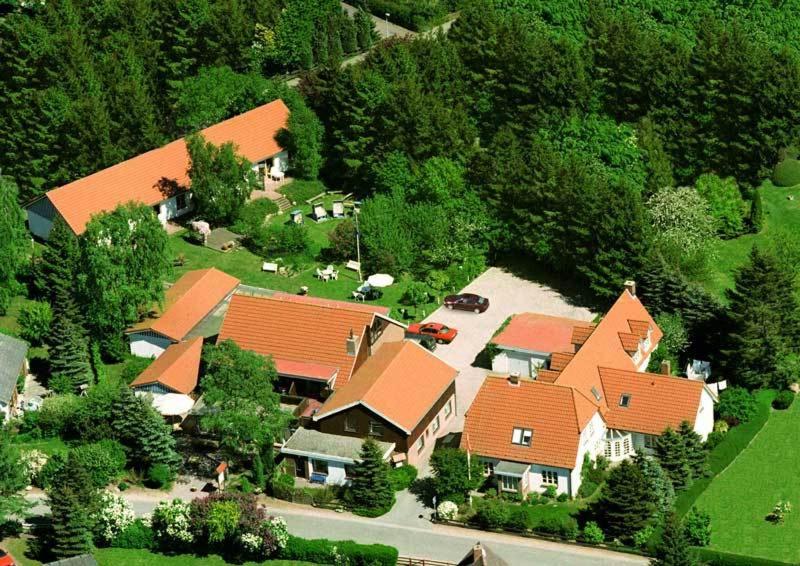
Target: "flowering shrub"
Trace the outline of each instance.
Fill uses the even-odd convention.
[[[770,522],[777,524],[783,523],[785,514],[791,512],[791,503],[787,501],[781,500],[775,506],[772,512],[767,515],[766,519]]]
[[[282,517],[273,517],[267,521],[267,528],[274,538],[277,549],[281,550],[285,549],[288,542],[289,535],[286,520]]]
[[[21,454],[21,459],[25,469],[28,482],[32,484],[39,473],[48,461],[47,455],[40,451],[35,449],[28,451],[23,451]]]
[[[194,537],[190,529],[190,504],[177,499],[170,502],[164,501],[160,502],[153,512],[151,521],[153,530],[157,540],[164,546],[173,546],[177,543],[181,545],[187,545],[193,541]]]
[[[101,539],[106,543],[110,543],[129,526],[134,522],[135,516],[130,504],[121,497],[108,492],[104,492],[101,497],[101,504],[96,516],[97,525]]]
[[[458,506],[454,503],[450,501],[443,501],[437,508],[437,513],[440,518],[446,520],[453,520],[456,518],[458,511]]]
[[[240,536],[240,540],[245,551],[250,553],[255,554],[259,553],[263,540],[259,535],[250,533],[244,533]]]

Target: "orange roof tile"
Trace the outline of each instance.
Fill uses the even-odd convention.
[[[481,456],[525,463],[534,463],[571,469],[575,468],[578,451],[580,430],[574,394],[571,388],[521,378],[518,385],[511,384],[507,378],[489,375],[485,380],[472,404],[466,413],[464,431],[462,435],[461,447]],[[533,430],[532,442],[530,447],[511,444],[513,428],[524,428]]]
[[[538,369],[536,380],[541,382],[550,383],[555,382],[557,378],[561,371],[557,371],[545,369]]]
[[[549,366],[549,369],[555,371],[559,372],[563,370],[569,362],[573,358],[575,354],[571,352],[556,352],[551,355]]]
[[[643,339],[647,336],[650,327],[649,323],[645,321],[629,320],[628,323],[631,333],[632,333]]]
[[[572,359],[562,371],[555,383],[575,387],[588,399],[599,406],[605,405],[605,398],[597,402],[591,391],[593,387],[602,394],[602,385],[597,367],[609,367],[633,371],[637,369],[630,353],[626,352],[620,334],[627,334],[638,344],[638,337],[630,333],[629,320],[644,321],[652,328],[650,350],[644,353],[644,359],[655,349],[662,336],[662,332],[637,297],[625,290],[594,329]]]
[[[413,341],[386,343],[358,369],[346,385],[336,390],[324,404],[313,420],[319,420],[358,404],[362,405],[383,417],[409,434],[419,424],[456,378],[458,371]]]
[[[503,330],[492,339],[492,343],[500,346],[545,353],[550,353],[558,351],[573,351],[572,338],[575,326],[585,326],[587,322],[572,319],[533,313],[523,313],[514,316]]]
[[[632,333],[626,332],[619,332],[618,335],[623,348],[628,353],[632,354],[638,351],[640,339],[638,335]]]
[[[188,176],[189,158],[184,139],[179,139],[161,147],[142,154],[50,191],[45,195],[76,234],[82,234],[92,215],[112,210],[119,205],[132,201],[153,205],[168,199],[160,187],[162,180],[172,181],[183,187],[188,187],[190,183]],[[276,134],[287,126],[289,111],[281,99],[269,103],[224,121],[201,131],[206,140],[218,145],[232,141],[237,147],[237,153],[254,163],[280,153],[281,148],[275,138]]]
[[[241,283],[238,279],[214,268],[188,271],[166,291],[163,308],[157,308],[152,315],[128,329],[127,333],[137,332],[148,330],[156,332],[175,341],[183,340],[187,334],[220,304]]]
[[[138,376],[129,386],[133,388],[157,383],[175,392],[187,395],[193,391],[197,385],[203,342],[202,336],[191,340],[171,345]]]
[[[356,358],[347,353],[346,341],[351,331],[360,342],[375,316],[375,310],[366,310],[360,305],[336,301],[321,302],[313,298],[277,294],[267,297],[250,296],[234,294],[220,330],[218,342],[231,339],[242,348],[273,357],[278,365],[292,362],[337,368],[334,388],[342,387],[349,381]],[[312,378],[319,378],[316,370]]]
[[[668,426],[677,429],[684,420],[694,424],[700,406],[703,387],[703,382],[664,375],[606,368],[600,368],[599,372],[608,406],[608,410],[604,416],[610,428],[656,435],[660,435]],[[621,407],[619,403],[622,394],[630,394],[630,399],[627,407]]]
[[[571,343],[576,346],[582,346],[595,329],[596,325],[597,324],[591,323],[580,326],[575,326],[573,329],[573,333],[571,339]]]

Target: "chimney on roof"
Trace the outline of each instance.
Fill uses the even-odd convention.
[[[634,298],[636,295],[636,282],[633,280],[628,280],[624,282],[624,287]]]
[[[511,385],[518,385],[519,383],[520,378],[520,374],[517,372],[511,372],[508,379]]]
[[[666,359],[665,359],[661,361],[660,369],[660,373],[664,375],[671,375],[671,364],[670,360]]]
[[[346,340],[346,350],[348,355],[352,356],[356,356],[357,347],[357,343],[358,345],[357,339],[354,334],[352,327]]]

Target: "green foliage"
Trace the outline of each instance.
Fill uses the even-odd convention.
[[[378,446],[372,439],[368,438],[364,442],[361,449],[360,460],[354,466],[349,492],[353,508],[356,513],[372,516],[382,515],[390,510],[395,501],[394,491],[389,476],[389,469]]]
[[[66,395],[58,395],[45,398],[41,407],[37,413],[37,426],[41,431],[42,435],[46,437],[64,435],[68,430],[68,428],[74,421],[81,404],[80,399],[73,395],[70,394]]]
[[[646,477],[638,465],[626,460],[611,469],[607,480],[602,489],[600,498],[591,506],[596,520],[608,537],[615,538],[625,541],[630,541],[635,533],[645,527],[651,519],[655,510],[656,498]]]
[[[463,503],[470,491],[479,487],[484,480],[482,464],[478,458],[468,458],[465,451],[454,448],[441,448],[434,451],[429,459],[437,495],[440,500],[448,500],[458,504]]]
[[[637,454],[634,459],[637,466],[639,466],[649,485],[650,489],[654,496],[656,509],[656,516],[658,520],[663,520],[672,509],[675,497],[675,492],[670,477],[662,467],[657,459],[651,458],[642,454]]]
[[[33,345],[40,345],[50,332],[53,314],[49,303],[35,301],[26,304],[21,308],[18,320],[20,327],[20,336],[29,342]]]
[[[406,290],[401,298],[401,302],[406,305],[413,306],[417,309],[418,305],[426,303],[428,299],[427,285],[421,282],[413,281],[407,285]]]
[[[584,527],[581,535],[581,539],[588,544],[602,544],[605,540],[605,536],[599,525],[594,521],[588,521]]]
[[[132,549],[152,549],[156,546],[152,528],[144,524],[141,519],[137,519],[111,541],[110,546],[117,548]]]
[[[146,481],[149,487],[160,489],[168,489],[172,484],[175,478],[175,472],[168,465],[161,463],[154,463],[147,470]]]
[[[192,197],[198,216],[215,225],[228,225],[234,222],[253,191],[259,187],[257,176],[252,170],[250,162],[236,153],[236,147],[230,142],[218,146],[206,141],[202,134],[193,134],[187,138],[186,144],[190,159],[188,174],[191,180]]]
[[[763,228],[763,221],[764,217],[763,206],[761,191],[755,188],[752,193],[752,198],[750,210],[749,223],[751,231],[758,234]]]
[[[655,530],[653,525],[649,525],[634,533],[632,542],[634,547],[644,550],[647,548],[649,542],[653,536]]]
[[[689,546],[689,542],[686,538],[682,527],[678,519],[674,514],[670,514],[667,518],[660,542],[656,549],[655,558],[650,562],[651,566],[696,566],[698,563],[694,555]]]
[[[201,382],[204,392],[204,399],[207,406],[215,409],[201,419],[204,427],[221,435],[222,444],[232,456],[238,457],[269,444],[286,422],[287,414],[280,410],[279,397],[272,385],[277,376],[273,363],[270,359],[240,348],[233,342],[229,340],[216,345],[208,345],[204,350],[203,359],[206,370]]]
[[[443,22],[448,12],[446,0],[428,0],[424,1],[406,0],[366,0],[367,9],[381,19],[388,13],[390,21],[408,29],[416,31],[424,31]]]
[[[695,549],[695,553],[702,562],[708,566],[786,566],[786,562],[750,556],[723,552],[706,548]]]
[[[508,523],[510,515],[510,506],[501,500],[497,499],[490,499],[482,503],[472,520],[482,528],[492,530],[500,529]]]
[[[267,480],[266,479],[263,461],[260,453],[256,452],[253,459],[253,482],[258,489],[262,491],[266,489]]]
[[[355,566],[393,566],[397,563],[398,551],[393,547],[380,544],[360,544],[350,541],[331,541],[327,539],[304,539],[290,535],[286,547],[282,549],[279,556],[281,559],[324,564],[332,562],[335,555],[341,556],[340,560]]]
[[[695,185],[698,192],[708,203],[710,214],[714,218],[718,235],[727,238],[737,237],[745,230],[745,217],[749,211],[736,182],[731,176],[724,179],[712,174],[704,174],[698,178]]]
[[[258,228],[248,238],[247,244],[254,252],[263,257],[268,257],[280,254],[304,254],[308,252],[311,243],[307,228],[303,225],[291,223],[280,225],[273,224]]]
[[[19,450],[12,445],[8,431],[3,428],[0,432],[0,526],[8,521],[21,519],[27,516],[27,512],[31,505],[25,498],[22,492],[28,484],[27,473],[21,459]]]
[[[70,450],[69,461],[85,469],[91,480],[92,485],[96,488],[103,488],[118,478],[125,468],[127,462],[124,448],[120,443],[114,440],[108,439],[93,443],[80,445]]]
[[[9,295],[14,293],[19,289],[16,279],[27,259],[28,251],[30,247],[30,240],[25,227],[25,215],[18,203],[19,196],[17,186],[10,178],[0,173],[0,233],[0,290]],[[0,301],[0,314],[5,314],[8,301]]]
[[[707,471],[707,454],[701,438],[694,430],[692,425],[687,421],[683,421],[680,426],[678,432],[683,441],[687,462],[689,466],[692,477],[696,479],[704,476]]]
[[[703,511],[694,507],[683,519],[683,524],[684,534],[688,542],[692,546],[699,547],[708,546],[711,541],[711,520],[709,515]]]
[[[123,369],[120,373],[120,379],[124,384],[129,384],[148,367],[155,360],[152,358],[146,358],[135,356],[131,356],[125,361],[125,365]]]
[[[668,427],[661,435],[656,438],[655,447],[655,454],[662,468],[668,475],[675,490],[680,490],[690,486],[692,479],[692,469],[684,440],[680,434]]]
[[[235,223],[231,226],[231,230],[237,233],[245,235],[250,235],[256,233],[265,223],[268,215],[272,215],[278,213],[278,207],[272,200],[265,198],[250,201],[240,208],[238,217]]]
[[[785,410],[789,408],[792,404],[796,395],[793,391],[785,390],[778,393],[772,403],[772,407],[777,410]]]
[[[80,280],[93,337],[100,343],[104,355],[114,359],[121,359],[126,346],[122,338],[122,332],[129,325],[139,320],[141,315],[148,312],[154,303],[163,301],[163,279],[171,267],[169,245],[166,233],[150,207],[140,204],[130,203],[119,206],[112,212],[98,214],[88,223],[81,239],[82,254]]]
[[[583,463],[581,469],[581,484],[578,491],[578,496],[584,498],[591,496],[605,480],[607,475],[608,463],[602,455],[598,456],[596,460],[592,461],[588,453],[584,457]]]
[[[800,184],[800,161],[796,158],[787,157],[776,165],[772,177],[772,181],[776,186],[783,187],[792,187]]]
[[[328,235],[328,241],[329,245],[325,251],[327,257],[334,262],[345,262],[356,257],[356,231],[354,222],[349,219],[345,219],[336,226]]]
[[[394,491],[401,491],[409,488],[417,477],[418,471],[413,465],[404,465],[403,466],[392,468],[389,473],[389,481]]]
[[[718,416],[732,426],[747,422],[756,414],[757,408],[757,404],[755,396],[743,388],[737,387],[730,387],[720,394],[720,398],[715,408]]]
[[[235,535],[237,530],[239,518],[241,511],[235,501],[220,501],[211,504],[209,512],[206,521],[206,526],[208,530],[209,543],[219,543]]]

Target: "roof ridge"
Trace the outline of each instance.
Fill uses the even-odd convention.
[[[311,298],[334,302],[343,306],[332,305],[314,302],[307,302],[296,299],[286,300],[274,295],[266,296],[259,296],[235,293],[239,296],[258,300],[273,301],[279,303],[305,306],[338,311],[344,311],[361,314],[367,314],[373,317],[381,313],[374,311],[368,311],[362,308],[358,308],[358,305],[352,305],[344,301],[339,301],[336,299],[326,299],[322,297],[311,297]]]

